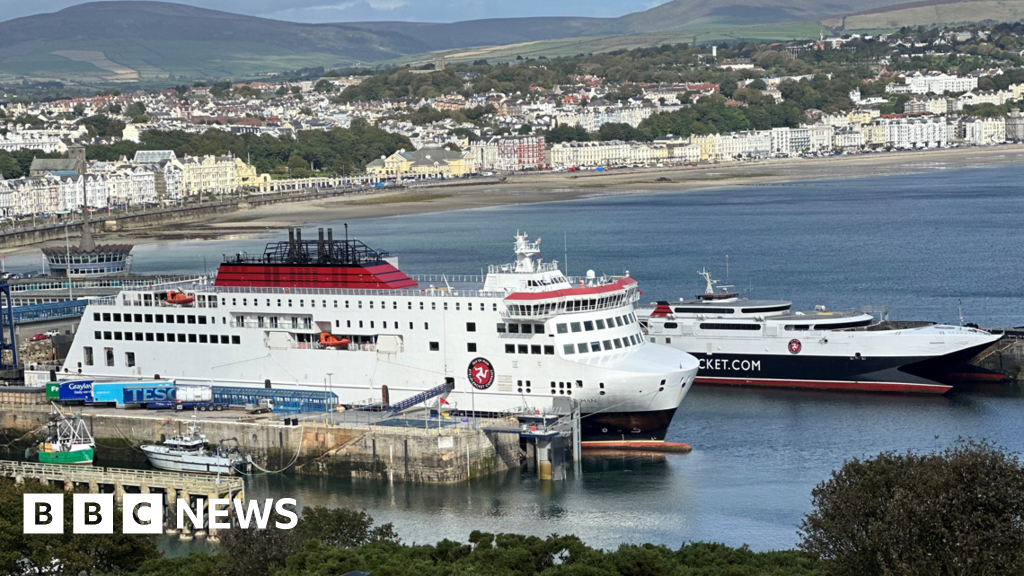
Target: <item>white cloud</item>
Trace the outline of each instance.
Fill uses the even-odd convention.
[[[394,10],[406,6],[406,2],[403,0],[367,0],[367,3],[371,8],[379,10]]]

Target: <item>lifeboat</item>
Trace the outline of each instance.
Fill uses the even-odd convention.
[[[189,304],[193,302],[195,298],[180,291],[168,291],[166,295],[166,300],[168,304],[181,305]]]
[[[327,332],[322,332],[320,335],[320,345],[324,347],[333,348],[347,348],[351,341],[347,338],[343,338],[339,339]]]

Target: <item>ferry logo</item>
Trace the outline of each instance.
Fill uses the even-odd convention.
[[[486,358],[476,358],[470,362],[468,372],[468,377],[474,388],[481,390],[486,390],[491,386],[494,380],[494,372],[492,364]]]
[[[789,342],[788,347],[789,351],[793,354],[798,354],[802,349],[802,345],[800,341],[796,339],[794,339]]]

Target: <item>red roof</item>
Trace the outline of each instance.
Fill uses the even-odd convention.
[[[505,300],[524,300],[528,301],[552,299],[553,298],[605,294],[620,291],[637,284],[636,280],[630,277],[624,277],[612,283],[595,287],[584,287],[542,292],[515,292],[506,297]]]
[[[367,266],[303,266],[236,264],[221,264],[215,282],[216,286],[272,287],[289,288],[321,288],[376,289],[388,290],[417,286],[416,282],[389,263]]]

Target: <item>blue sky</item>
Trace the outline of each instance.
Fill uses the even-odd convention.
[[[237,13],[298,22],[334,22],[380,20],[393,20],[435,22],[449,22],[485,18],[533,16],[574,16],[613,17],[650,8],[667,0],[518,0],[514,2],[500,2],[492,0],[180,0],[180,3]],[[0,21],[38,13],[53,12],[72,5],[85,3],[85,0],[0,0]]]

